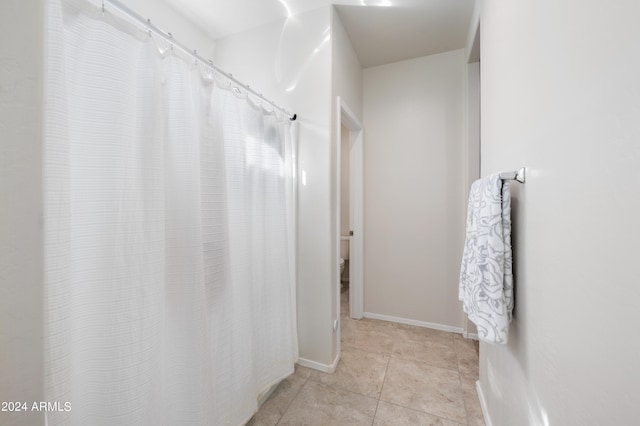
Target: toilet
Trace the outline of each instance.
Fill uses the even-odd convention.
[[[349,237],[341,237],[340,248],[340,277],[341,287],[344,288],[346,283],[348,283],[348,275],[346,277],[344,273],[345,266],[349,257]],[[348,274],[348,270],[347,273]]]

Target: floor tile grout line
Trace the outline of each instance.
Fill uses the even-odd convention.
[[[378,408],[379,407],[380,399],[378,398],[376,402],[376,408],[374,412],[374,414],[371,421],[371,426],[373,426],[375,422],[376,417]]]
[[[376,407],[372,421],[372,426],[373,426],[374,423],[376,418],[379,405],[384,387],[385,382],[386,382],[389,365],[391,360],[391,356],[389,356],[387,362],[385,369],[383,380],[377,400]]]
[[[319,385],[326,388],[330,388],[334,390],[345,392],[358,396],[373,400],[377,400],[377,398],[359,393],[345,388],[335,386],[331,384],[324,383],[317,381],[312,381],[314,384]]]
[[[444,367],[440,365],[437,365],[428,361],[418,360],[414,358],[405,358],[392,355],[389,357],[403,361],[414,362],[429,365],[427,366],[458,372],[459,374],[459,368],[454,368]],[[457,363],[457,359],[456,357],[456,361]]]
[[[379,397],[377,398],[358,393],[348,389],[339,387],[329,384],[324,383],[317,381],[311,380],[314,384],[327,388],[332,389],[338,391],[344,392],[361,397],[372,400],[379,401]],[[375,419],[375,415],[374,413],[374,417]]]
[[[360,352],[369,354],[385,356],[386,357],[390,357],[391,355],[390,353],[378,352],[368,351],[364,349],[360,348],[351,347],[343,348],[345,347],[341,348],[341,352]]]
[[[379,400],[386,403],[387,404],[392,405],[421,414],[425,414],[429,416],[439,418],[437,419],[445,420],[456,423],[460,423],[456,420],[448,417],[444,417],[430,412],[402,405],[395,402],[386,401],[384,400]],[[467,423],[468,425],[468,422],[464,422]]]
[[[376,397],[372,396],[344,387],[338,385],[334,383],[325,383],[320,380],[315,380],[310,376],[308,380],[312,381],[314,383],[318,384],[338,390],[344,391],[371,399],[379,400],[379,395]],[[385,358],[389,356],[383,355]],[[385,368],[385,375],[386,373],[386,366]],[[387,360],[387,366],[389,361]],[[328,372],[324,374],[329,374]],[[380,391],[381,393],[382,386]],[[377,355],[379,354],[374,354]],[[384,383],[384,378],[383,381]]]
[[[375,397],[361,393],[358,392],[344,387],[338,386],[334,384],[324,383],[320,381],[310,379],[313,383],[317,384],[337,390],[342,391],[348,392],[353,394],[367,398],[376,400],[380,398],[379,397]]]
[[[447,420],[459,424],[459,421],[455,419],[449,417],[445,417],[441,415],[435,414],[429,411],[426,411],[408,406],[403,405],[396,402],[385,400],[380,399],[380,401],[405,409],[413,411],[419,413],[424,414],[441,419]],[[465,421],[464,425],[468,425],[468,421]],[[465,419],[466,417],[466,407],[465,409]]]
[[[289,409],[304,387],[310,379],[311,375],[304,380],[304,383],[300,387],[285,409],[280,416],[280,417],[274,426],[275,426],[279,425],[282,419],[285,415]]]
[[[467,406],[467,402],[466,400],[462,382],[462,376],[460,372],[460,365],[457,347],[456,346],[454,341],[454,349],[456,356],[456,362],[460,387],[460,390],[462,394],[462,400],[464,408],[465,413],[465,417],[467,426],[469,425],[469,414]]]

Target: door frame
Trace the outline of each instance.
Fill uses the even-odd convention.
[[[472,183],[481,176],[481,94],[480,61],[481,54],[480,47],[480,14],[474,10],[474,15],[472,19],[473,37],[469,40],[466,70],[466,139],[464,149],[465,177],[466,189],[463,195],[464,205],[467,206],[467,195]],[[469,320],[467,315],[461,310],[463,329],[463,337],[478,340],[477,326]],[[464,221],[461,225],[466,229],[466,215],[464,215]]]
[[[359,119],[338,95],[336,102],[336,114],[337,122],[336,128],[338,144],[337,151],[337,168],[336,190],[337,208],[335,214],[337,221],[336,251],[339,260],[340,252],[341,233],[340,216],[341,208],[340,204],[341,164],[341,130],[344,125],[349,131],[350,153],[349,165],[350,205],[350,228],[353,232],[349,242],[349,314],[352,319],[363,319],[364,292],[363,273],[363,252],[364,246],[363,239],[363,182],[364,178],[363,161],[363,127]],[[338,310],[340,309],[340,273],[339,265],[336,272],[338,291],[338,298],[337,302]]]

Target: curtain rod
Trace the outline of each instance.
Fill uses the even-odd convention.
[[[147,28],[151,32],[155,33],[160,36],[166,41],[175,46],[196,60],[215,71],[221,74],[228,79],[248,92],[256,96],[269,106],[282,112],[292,121],[296,120],[297,115],[289,112],[266,98],[261,94],[250,88],[250,86],[243,83],[228,73],[213,64],[212,60],[204,58],[198,54],[196,50],[191,51],[181,43],[174,39],[173,35],[169,32],[165,32],[153,24],[150,19],[145,19],[129,8],[117,0],[102,0],[102,11],[104,14],[107,10],[104,3],[107,3],[123,14]]]

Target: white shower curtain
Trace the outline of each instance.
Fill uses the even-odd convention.
[[[286,117],[269,114],[249,100],[238,96],[197,64],[139,28],[81,0],[49,0],[48,15],[45,166],[46,350],[46,401],[69,402],[71,410],[46,413],[47,425],[240,425],[254,413],[258,395],[292,372],[297,353],[295,321],[294,224],[294,130]]]

